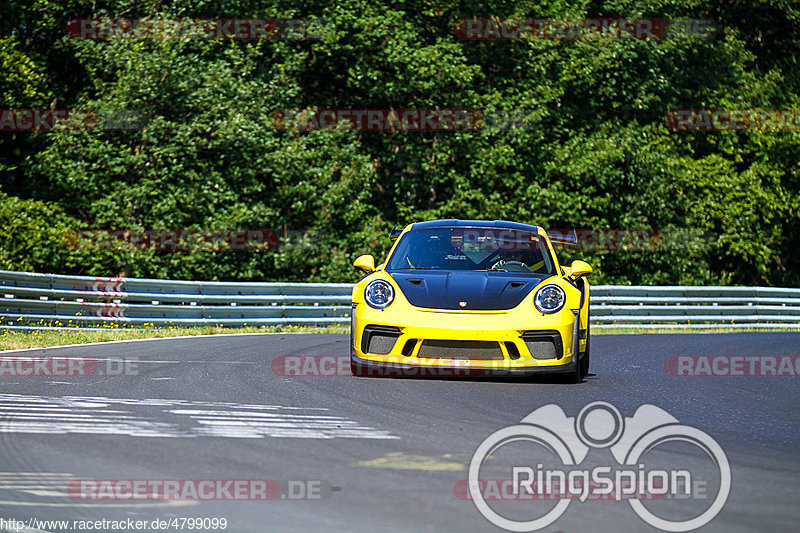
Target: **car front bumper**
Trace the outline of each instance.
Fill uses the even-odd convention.
[[[394,314],[359,304],[353,308],[351,325],[352,345],[351,358],[353,365],[362,369],[366,375],[425,375],[446,377],[473,376],[523,376],[547,373],[574,373],[577,362],[576,356],[585,346],[584,329],[579,328],[579,316],[576,310],[566,309],[553,315],[535,316],[513,310],[505,312],[446,312],[413,308],[410,312],[405,309],[401,321]]]

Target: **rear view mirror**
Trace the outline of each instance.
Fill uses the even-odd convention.
[[[593,270],[591,266],[587,263],[583,261],[579,260],[574,260],[569,269],[569,275],[575,279],[591,274]]]
[[[363,255],[354,260],[353,266],[362,270],[368,273],[375,271],[374,257],[371,255]]]

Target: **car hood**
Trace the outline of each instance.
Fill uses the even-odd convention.
[[[425,271],[412,273],[398,272],[390,273],[405,297],[414,306],[428,308],[454,310],[505,310],[515,308],[545,277],[498,272],[462,271]]]

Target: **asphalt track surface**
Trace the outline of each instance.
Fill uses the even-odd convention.
[[[547,378],[518,382],[465,379],[397,379],[338,376],[284,376],[270,364],[278,356],[348,355],[348,335],[331,334],[280,334],[170,339],[36,350],[1,355],[90,356],[99,362],[94,376],[0,376],[0,517],[13,519],[100,520],[211,517],[227,519],[227,531],[447,532],[502,531],[482,516],[471,501],[457,497],[454,487],[467,478],[469,461],[480,443],[498,429],[517,423],[537,408],[555,403],[571,418],[590,402],[608,401],[628,418],[643,404],[655,404],[685,424],[703,430],[721,445],[733,471],[730,494],[722,511],[700,531],[797,531],[800,526],[800,390],[798,377],[678,377],[665,371],[665,362],[674,355],[787,356],[800,355],[800,333],[730,333],[724,334],[595,335],[592,339],[592,364],[588,378],[575,386]],[[263,479],[283,481],[282,495],[268,501],[90,501],[66,494],[72,480],[156,480]],[[541,531],[657,531],[635,514],[627,502],[574,502],[558,520]],[[319,487],[321,498],[287,499],[288,481],[312,480],[311,491]],[[665,456],[691,464],[703,457],[690,454]],[[118,360],[138,363],[120,373]],[[74,527],[52,531],[82,531]]]

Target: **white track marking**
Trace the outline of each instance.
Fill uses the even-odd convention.
[[[201,502],[190,500],[172,500],[168,501],[149,501],[145,503],[134,503],[114,501],[103,505],[110,507],[135,508],[142,508],[147,509],[155,507],[166,507],[189,506],[197,505]],[[85,505],[78,502],[58,503],[34,501],[29,502],[8,500],[0,500],[0,505],[12,507],[27,507],[42,508],[46,507],[63,508],[68,508],[72,511],[79,507],[87,508]],[[22,533],[41,530],[22,529],[19,533]],[[97,502],[92,502],[93,510],[97,510]]]
[[[76,396],[48,397],[14,394],[0,394],[0,433],[117,435],[139,437],[182,438],[212,437],[233,438],[298,438],[329,439],[338,438],[393,439],[399,438],[385,431],[361,425],[356,421],[330,414],[328,408],[312,408],[285,406],[161,399],[122,399]]]

